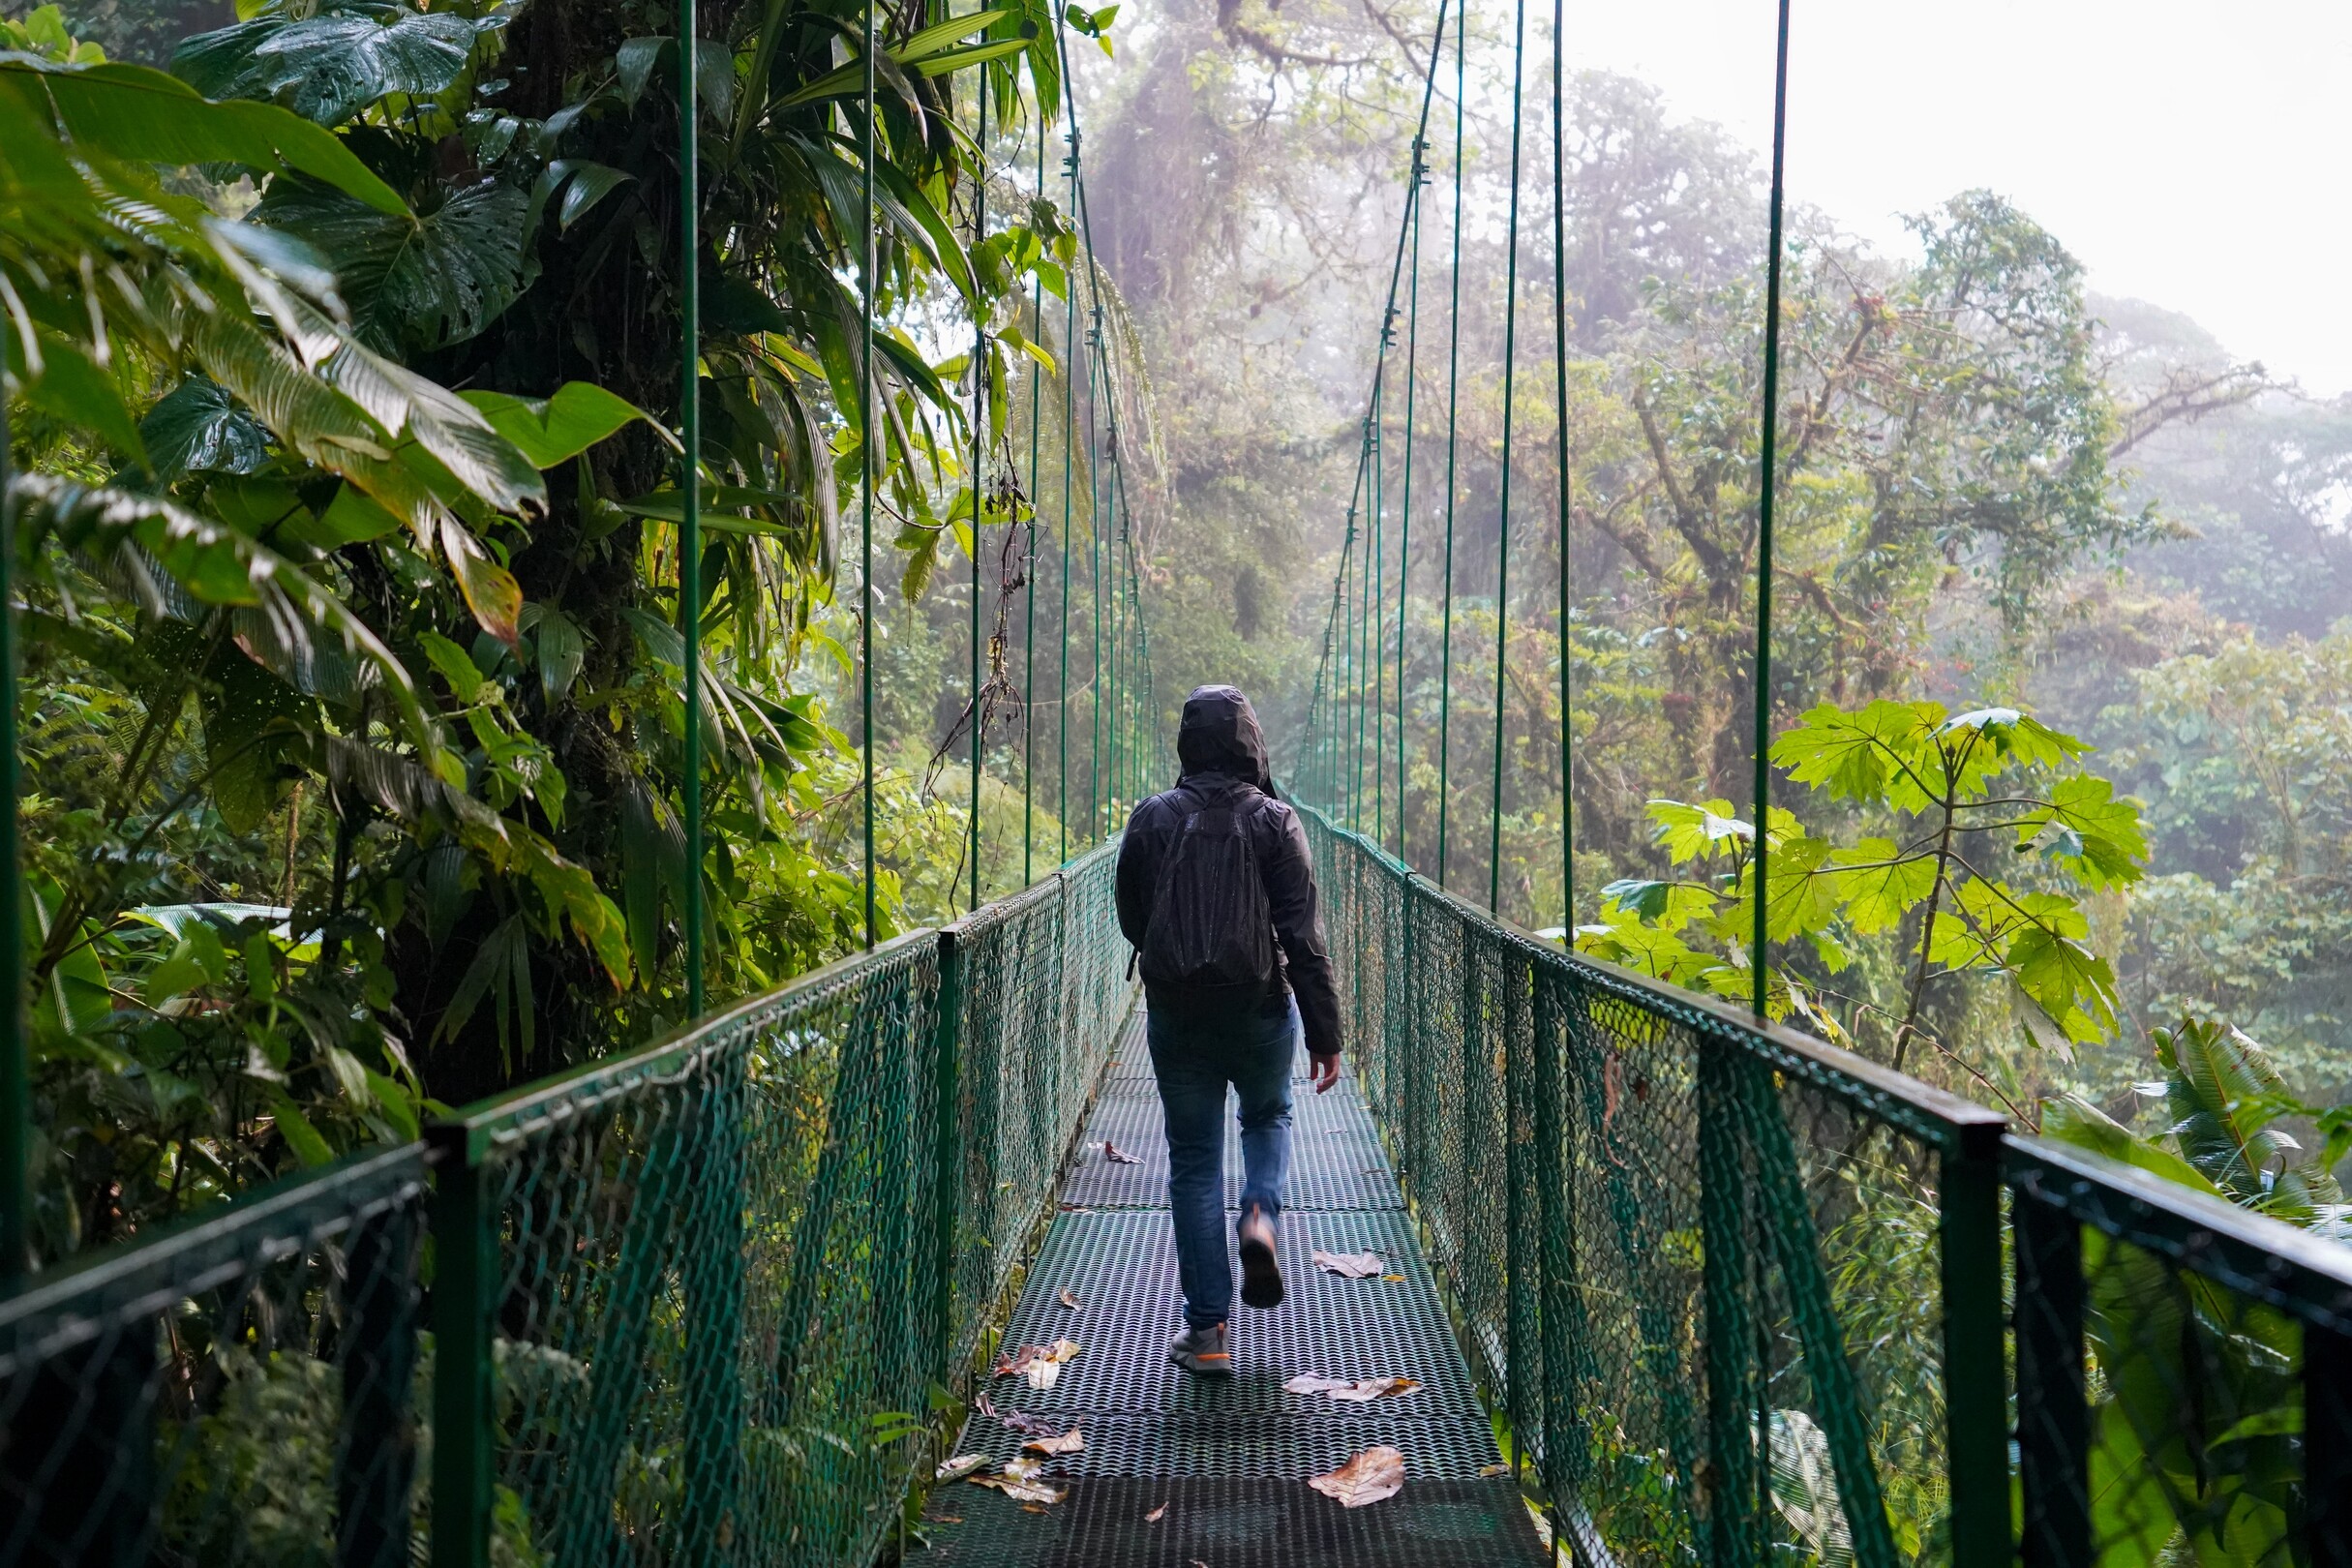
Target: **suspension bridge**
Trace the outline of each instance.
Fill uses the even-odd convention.
[[[1457,181],[1467,22],[1439,10],[1313,704],[1282,783],[1307,816],[1348,1025],[1347,1077],[1328,1098],[1300,1092],[1282,1245],[1290,1301],[1237,1325],[1233,1380],[1194,1385],[1164,1359],[1178,1306],[1156,1098],[1111,890],[1120,813],[1168,771],[1097,269],[1062,304],[1088,390],[1063,378],[1062,518],[1027,521],[1026,559],[1058,559],[1051,638],[1027,601],[1023,695],[1053,666],[1055,734],[1022,728],[1024,805],[1040,747],[1059,748],[1061,843],[1022,838],[1022,891],[981,900],[981,552],[973,554],[965,915],[883,941],[874,905],[873,469],[861,499],[866,950],[763,994],[711,1005],[668,1039],[435,1119],[418,1140],[351,1157],[130,1245],[15,1280],[0,1301],[0,1564],[289,1561],[452,1567],[597,1563],[1191,1565],[1793,1563],[2048,1568],[2186,1560],[2352,1568],[2352,1265],[2337,1246],[2069,1145],[1763,1017],[1773,956],[1759,899],[1748,1000],[1700,996],[1581,955],[1500,919],[1501,725],[1487,823],[1452,823],[1456,670],[1456,366],[1448,366],[1443,453],[1415,449],[1427,398],[1421,252],[1441,70],[1453,68]],[[1405,863],[1407,610],[1414,519],[1443,526],[1433,863]],[[703,864],[698,621],[684,618],[687,864]],[[1776,143],[1762,431],[1771,473],[1781,196]],[[1772,485],[1763,485],[1754,682],[1769,692]],[[1386,1449],[1402,1484],[1368,1502],[1310,1484]],[[681,600],[700,603],[697,466],[680,465]],[[869,139],[862,397],[874,407],[876,197]],[[1485,900],[1449,886],[1448,844],[1487,831]],[[1521,189],[1524,1],[1512,15],[1512,195]],[[1074,107],[1063,128],[1066,206],[1088,224]],[[682,436],[693,450],[701,384],[687,305]],[[1505,345],[1519,332],[1520,212],[1512,207]],[[1507,608],[1512,546],[1506,463],[1494,605]],[[701,975],[701,880],[689,877],[684,931]],[[1755,822],[1771,803],[1759,699]],[[1509,347],[1501,385],[1505,450],[1518,410]],[[1043,465],[1032,380],[1027,492]],[[1400,1380],[1372,1399],[1332,1399],[1330,1387]],[[974,354],[972,431],[990,392]],[[1074,736],[1068,695],[1100,692]],[[863,125],[875,121],[870,11]]]

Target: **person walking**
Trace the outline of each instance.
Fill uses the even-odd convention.
[[[1223,1229],[1224,1107],[1228,1084],[1236,1091],[1245,1175],[1235,1234],[1245,1306],[1278,1307],[1285,1291],[1275,1246],[1289,1151],[1291,1064],[1303,1032],[1318,1095],[1337,1084],[1342,1047],[1340,1010],[1304,829],[1271,783],[1262,728],[1246,695],[1230,685],[1204,685],[1191,692],[1183,709],[1177,747],[1181,774],[1175,787],[1140,802],[1129,821],[1116,872],[1117,907],[1123,934],[1135,950],[1146,992],[1147,1036],[1169,1148],[1169,1198],[1186,1322],[1171,1343],[1170,1359],[1196,1375],[1231,1375],[1228,1322],[1234,1287]]]

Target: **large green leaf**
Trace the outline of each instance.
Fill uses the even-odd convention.
[[[176,587],[201,604],[262,611],[283,642],[298,646],[315,629],[339,642],[347,652],[373,666],[411,740],[431,750],[438,739],[405,666],[361,618],[289,561],[232,528],[196,516],[163,498],[85,486],[57,475],[18,474],[9,488],[22,528],[52,531],[64,545],[100,560],[114,560],[136,586],[153,562]],[[153,599],[152,588],[139,596]]]
[[[251,413],[234,403],[219,385],[201,377],[192,377],[149,408],[139,428],[158,477],[168,481],[190,471],[218,471],[238,474],[256,473],[268,460],[269,433]]]
[[[187,83],[150,68],[121,64],[67,69],[18,56],[0,62],[0,87],[39,108],[45,97],[73,142],[120,158],[173,166],[229,162],[271,172],[286,168],[306,174],[386,215],[402,215],[407,211],[398,196],[329,132],[277,106],[245,102],[209,103]]]
[[[281,182],[255,212],[257,222],[299,237],[332,259],[355,334],[371,348],[393,355],[436,349],[476,335],[512,304],[520,287],[523,264],[522,234],[529,202],[526,193],[489,179],[451,194],[438,205],[408,216],[386,215],[331,189],[302,182]]]
[[[334,9],[303,19],[276,12],[184,41],[173,53],[173,73],[212,98],[273,98],[308,120],[333,126],[391,94],[425,96],[440,93],[458,81],[472,50],[479,24],[454,12],[398,14],[390,20]]]
[[[482,412],[494,429],[523,452],[538,469],[551,469],[617,433],[634,419],[653,423],[652,417],[629,402],[592,382],[566,381],[548,399],[527,399],[500,392],[471,391],[463,394],[464,400]]]

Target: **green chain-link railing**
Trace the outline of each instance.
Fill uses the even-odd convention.
[[[236,1204],[168,1240],[103,1257],[0,1304],[0,1565],[162,1561],[398,1565],[424,1553],[437,1564],[633,1562],[864,1564],[890,1533],[985,1327],[1050,1206],[1053,1181],[1133,996],[1111,903],[1116,845],[942,930],[915,933],[730,1010],[672,1040],[472,1108],[433,1129],[425,1144],[379,1154]]]
[[[2004,1136],[1997,1114],[1724,1005],[1568,952],[1456,897],[1311,808],[1307,814],[1360,1071],[1474,1361],[1553,1505],[1561,1535],[1582,1563],[2005,1564],[2012,1556],[2012,1474],[2021,1476],[2028,1564],[2197,1562],[2341,1563],[2352,1549],[2352,1252],[2083,1152]],[[2012,1450],[2005,1258],[2016,1254],[2017,1442]],[[2014,1236],[2004,1236],[2004,1173],[2014,1191]]]

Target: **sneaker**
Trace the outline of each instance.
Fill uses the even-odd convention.
[[[1279,1308],[1285,1296],[1284,1283],[1276,1253],[1274,1225],[1261,1209],[1253,1206],[1245,1214],[1238,1225],[1238,1251],[1243,1277],[1240,1296],[1245,1305],[1257,1309]]]
[[[1225,1324],[1221,1323],[1207,1328],[1195,1329],[1188,1327],[1173,1338],[1170,1347],[1170,1359],[1185,1370],[1200,1376],[1221,1377],[1233,1375]]]

